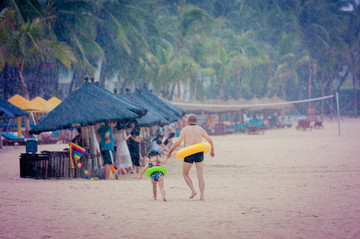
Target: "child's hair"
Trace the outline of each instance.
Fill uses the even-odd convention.
[[[170,133],[169,138],[169,139],[175,137],[175,133]]]
[[[149,152],[148,155],[149,158],[157,155],[161,155],[160,154],[158,151],[154,150],[153,150]]]

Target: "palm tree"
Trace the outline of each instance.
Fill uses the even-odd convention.
[[[192,72],[186,72],[186,75],[192,75],[193,79],[193,94],[196,98],[198,75],[200,69],[204,69],[201,72],[208,71],[205,66],[201,66],[202,62],[201,61],[206,57],[201,53],[200,55],[196,55],[195,51],[202,52],[202,49],[206,44],[199,43],[198,39],[202,37],[209,36],[216,28],[218,24],[206,11],[195,6],[187,5],[185,1],[180,1],[179,4],[174,4],[173,6],[169,6],[167,14],[167,19],[163,16],[159,16],[160,18],[157,22],[159,25],[160,36],[165,39],[167,39],[170,44],[176,46],[173,58],[178,60],[183,59],[181,62],[186,62],[190,64],[190,61],[185,56],[191,56],[195,63],[187,66],[181,65]],[[178,96],[180,95],[181,89],[181,82],[186,81],[187,77],[180,77],[182,80],[177,81]],[[194,58],[195,54],[197,58]]]
[[[156,34],[151,31],[157,32],[153,24],[152,18],[149,12],[144,9],[152,7],[150,2],[144,1],[125,1],[118,0],[114,1],[105,1],[99,11],[98,18],[101,19],[98,23],[97,32],[97,37],[96,41],[102,46],[105,52],[106,59],[103,63],[101,70],[101,83],[105,82],[105,78],[110,78],[119,73],[124,80],[123,85],[130,84],[140,85],[144,69],[142,67],[143,63],[147,61],[146,55],[149,53],[149,44],[148,39],[150,39],[152,34]]]
[[[199,87],[198,83],[200,78],[204,84],[204,75],[212,75],[215,71],[210,65],[211,58],[212,58],[215,52],[214,49],[216,49],[219,44],[214,38],[209,37],[203,38],[197,35],[193,37],[193,38],[189,43],[188,48],[189,52],[189,56],[193,59],[193,64],[192,62],[191,69],[193,70],[191,76],[190,74],[190,79],[193,79],[192,84],[190,84],[192,88],[192,97],[195,98],[197,97]]]
[[[333,66],[329,69],[333,71],[330,75],[334,76],[335,72],[339,70],[334,64],[348,52],[345,46],[342,36],[345,29],[343,18],[341,16],[341,9],[336,1],[331,2],[323,0],[319,1],[308,0],[303,2],[300,10],[298,16],[302,31],[304,44],[309,51],[311,59],[309,62],[308,87],[308,98],[311,98],[311,91],[312,77],[317,75],[318,64],[322,66],[328,64]],[[333,79],[328,79],[330,89],[332,84]],[[323,66],[319,69],[325,69]],[[308,107],[311,106],[309,101]]]
[[[353,82],[353,97],[354,107],[353,111],[355,117],[359,116],[358,115],[357,90],[357,85],[359,82],[358,76],[359,72],[360,45],[360,4],[355,0],[348,0],[343,2],[346,7],[351,7],[351,11],[344,11],[343,13],[348,23],[348,29],[345,36],[346,42],[348,46],[350,55],[349,64]]]
[[[226,30],[222,32],[222,38],[225,43],[226,48],[229,53],[228,69],[230,76],[226,77],[228,81],[235,73],[235,78],[236,82],[238,98],[242,98],[242,91],[243,87],[242,80],[242,73],[245,71],[249,71],[269,62],[269,56],[264,47],[264,44],[256,40],[254,32],[250,31],[242,33],[237,33],[231,30]],[[251,81],[260,81],[264,78],[256,78]],[[248,84],[250,79],[251,78],[247,77]],[[251,89],[246,89],[249,91]]]
[[[69,92],[73,91],[73,87],[78,85],[83,75],[88,74],[92,75],[96,66],[96,62],[99,58],[104,59],[104,52],[101,46],[95,41],[97,36],[96,27],[98,20],[95,14],[97,10],[101,7],[101,4],[95,1],[85,0],[74,1],[68,0],[55,0],[53,1],[47,1],[48,16],[54,16],[52,17],[48,17],[48,21],[58,39],[64,42],[69,46],[70,46],[77,61],[72,67],[71,70],[74,74],[70,85]]]
[[[37,18],[32,21],[28,21],[22,25],[16,16],[15,11],[9,8],[5,8],[1,13],[0,24],[0,38],[1,66],[15,67],[20,79],[19,87],[23,96],[29,99],[29,94],[26,85],[26,77],[24,74],[24,70],[28,68],[47,61],[53,62],[54,65],[57,60],[67,67],[70,68],[72,63],[77,62],[70,48],[63,42],[59,42],[52,33],[48,31],[48,27],[41,19]]]

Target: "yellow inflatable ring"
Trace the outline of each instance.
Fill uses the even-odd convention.
[[[198,143],[200,144],[195,144],[184,148],[180,150],[176,153],[176,157],[181,160],[182,160],[186,157],[193,154],[201,152],[207,153],[208,152],[211,150],[211,145],[208,143]]]
[[[154,166],[146,170],[146,177],[147,175],[150,179],[151,178],[151,174],[154,172],[158,171],[163,173],[164,175],[165,176],[167,172],[167,171],[164,167],[160,166]]]

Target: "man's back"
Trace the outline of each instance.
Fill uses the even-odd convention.
[[[202,142],[202,137],[206,134],[205,130],[201,127],[196,125],[191,125],[184,127],[180,136],[180,138],[181,138],[183,134],[185,147],[190,146],[194,144],[197,144]]]

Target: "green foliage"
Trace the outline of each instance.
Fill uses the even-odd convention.
[[[238,1],[234,0],[186,1],[112,0],[93,1],[89,0],[48,0],[42,1],[28,0],[20,1],[6,0],[0,13],[0,72],[7,66],[23,65],[26,70],[45,62],[51,62],[55,71],[59,63],[81,76],[86,73],[93,74],[100,59],[102,63],[101,78],[103,82],[118,75],[119,85],[139,87],[145,82],[154,87],[155,91],[169,95],[175,86],[190,90],[195,94],[216,98],[219,94],[225,99],[229,93],[236,97],[243,94],[249,97],[278,93],[295,98],[294,94],[302,97],[308,88],[307,80],[312,73],[314,80],[324,73],[328,78],[328,89],[333,83],[333,79],[344,66],[351,66],[358,71],[360,24],[360,6],[355,0],[340,1],[318,0],[248,0]],[[352,11],[342,11],[341,7],[348,5],[354,6]],[[294,91],[289,85],[295,85],[300,87]],[[316,72],[308,72],[312,67],[316,67]],[[316,83],[313,87],[319,87]]]

